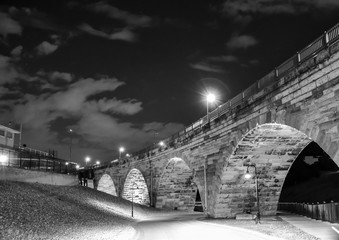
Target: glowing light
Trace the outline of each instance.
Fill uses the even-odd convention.
[[[91,159],[91,158],[87,156],[85,159],[85,161],[86,163],[90,161]]]
[[[96,161],[96,164],[99,165],[100,163],[100,161]]]
[[[125,151],[124,147],[120,147],[119,150],[120,154],[121,153]]]
[[[8,161],[8,156],[6,155],[0,155],[0,163],[7,163]]]
[[[248,179],[252,178],[252,175],[247,171],[245,175],[244,174],[245,179]]]
[[[161,147],[165,146],[165,143],[162,141],[160,141],[159,144]]]
[[[206,98],[207,102],[212,103],[216,100],[216,98],[214,94],[210,93],[209,92],[206,96]]]
[[[81,167],[78,165],[76,165],[76,169],[79,169]]]
[[[126,157],[130,157],[130,153],[129,155],[127,152]]]
[[[67,163],[66,161],[65,165],[69,165],[68,161]]]

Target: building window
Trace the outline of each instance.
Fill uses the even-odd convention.
[[[5,136],[5,131],[1,129],[0,130],[0,136]]]
[[[11,132],[7,132],[7,138],[12,139],[13,135]]]

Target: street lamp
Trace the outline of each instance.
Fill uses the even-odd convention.
[[[258,177],[256,165],[254,162],[253,164],[251,164],[247,165],[247,171],[246,169],[245,179],[251,179],[252,177],[252,176],[249,172],[249,167],[253,167],[254,169],[254,173],[256,189],[256,193],[257,207],[258,208],[256,220],[256,224],[259,223],[260,223],[260,204],[259,200],[258,185]]]
[[[91,159],[90,158],[90,157],[86,156],[88,157],[85,157],[85,162],[87,167],[88,161],[89,163]]]
[[[124,147],[120,147],[119,150],[119,162],[121,159],[121,154],[125,151]]]
[[[134,215],[134,198],[133,194],[135,189],[138,189],[138,187],[136,183],[133,183],[132,188],[132,204],[131,215],[133,219]],[[136,188],[133,187],[136,186]]]
[[[96,161],[96,165],[100,165],[100,161]]]
[[[210,120],[209,117],[209,103],[213,103],[216,99],[215,95],[211,93],[209,93],[206,95],[207,111],[207,122],[208,124]]]
[[[67,162],[65,163],[66,167],[66,175],[68,172],[68,168],[69,162]]]

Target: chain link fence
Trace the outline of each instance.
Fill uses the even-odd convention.
[[[66,174],[77,174],[76,163],[68,162],[62,159],[57,158],[52,154],[36,150],[31,149],[19,148],[9,149],[11,148],[0,148],[0,166],[5,166],[33,170],[51,172],[61,173]]]

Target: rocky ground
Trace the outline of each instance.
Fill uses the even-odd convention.
[[[84,240],[89,239],[119,239],[124,240],[133,239],[135,233],[134,226],[138,223],[136,221],[157,216],[169,215],[175,213],[172,211],[163,211],[143,206],[135,205],[134,212],[134,218],[131,217],[131,203],[125,200],[88,188],[80,186],[69,186],[71,187],[46,185],[35,183],[28,183],[5,181],[0,181],[0,239],[10,240],[15,239],[80,239]],[[253,221],[219,220],[210,219],[206,220],[214,223],[232,225],[262,232],[269,235],[291,239],[314,240],[317,239],[303,232],[275,216],[274,219],[268,218],[262,220],[262,224],[255,225]]]

